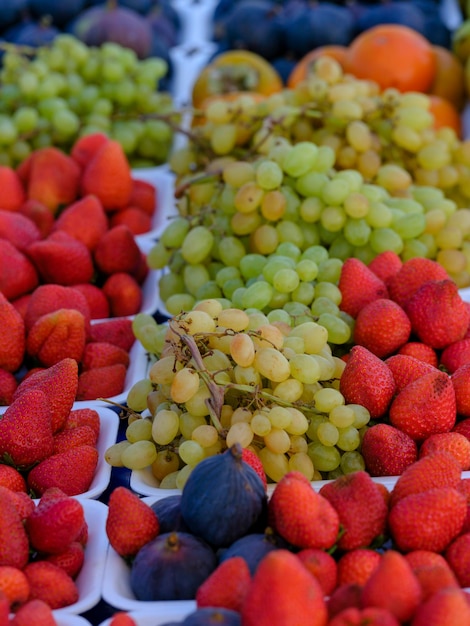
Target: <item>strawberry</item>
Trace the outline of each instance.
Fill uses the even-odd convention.
[[[470,440],[462,434],[455,432],[448,432],[432,435],[425,440],[420,446],[419,455],[420,458],[427,455],[432,454],[438,451],[446,451],[456,458],[460,465],[462,470],[465,471],[470,469]]]
[[[122,208],[128,205],[133,186],[130,165],[120,143],[114,140],[108,140],[102,144],[84,167],[80,183],[81,195],[93,194],[97,196],[106,211]]]
[[[451,376],[451,380],[454,390],[456,401],[456,410],[458,415],[462,417],[470,418],[470,363],[458,368]]]
[[[469,363],[470,363],[470,338],[465,338],[449,345],[443,350],[440,356],[440,364],[448,373],[452,374],[460,367]]]
[[[470,418],[467,418],[457,422],[452,431],[452,432],[456,432],[462,434],[468,439],[470,439]]]
[[[309,548],[330,549],[335,543],[338,536],[340,522],[338,514],[326,498],[314,491],[308,479],[298,471],[290,471],[284,475],[276,485],[268,504],[268,515],[270,524],[280,536],[293,545],[302,549]]]
[[[413,382],[423,375],[436,370],[433,366],[412,356],[400,354],[394,354],[386,359],[385,362],[390,369],[394,378],[396,387],[396,393],[398,393],[411,382]]]
[[[411,331],[411,323],[403,309],[391,299],[379,298],[365,305],[358,314],[354,325],[353,338],[354,343],[365,347],[378,357],[384,358],[395,352],[408,341]]]
[[[423,601],[442,588],[451,587],[458,587],[459,584],[450,566],[442,555],[432,551],[424,550],[418,550],[407,553],[405,557],[419,581],[423,592]]]
[[[50,367],[32,374],[22,381],[15,392],[14,399],[15,400],[28,390],[35,389],[42,391],[47,397],[50,408],[50,412],[53,434],[62,429],[68,417],[73,405],[78,385],[78,364],[74,359],[66,358]]]
[[[63,569],[71,578],[75,580],[83,566],[85,558],[85,550],[81,543],[77,541],[72,541],[63,552],[51,554],[45,557],[44,560],[52,563]]]
[[[79,187],[80,169],[73,159],[57,148],[51,146],[35,150],[17,170],[18,174],[23,177],[26,187],[27,198],[39,201],[47,207],[55,215],[61,206],[69,204],[74,201],[78,194]]]
[[[117,363],[112,365],[96,368],[84,371],[79,375],[77,392],[76,397],[76,401],[89,400],[95,400],[99,398],[109,398],[120,394],[124,389],[127,369],[122,363]]]
[[[34,623],[34,626],[57,626],[57,622],[50,606],[42,600],[36,599],[28,600],[25,604],[21,605],[11,619],[11,626],[30,626]]]
[[[23,319],[16,309],[0,291],[0,326],[2,329],[2,340],[0,344],[0,368],[13,373],[20,368],[23,360],[25,349],[25,327]]]
[[[26,199],[25,191],[21,180],[16,171],[11,166],[0,166],[0,187],[2,190],[2,199],[0,205],[0,209],[12,212],[17,212]]]
[[[367,471],[373,476],[397,476],[402,474],[406,468],[414,463],[418,457],[418,450],[416,442],[408,435],[402,431],[388,424],[379,423],[367,428],[364,434],[361,446],[361,453],[364,459]]]
[[[53,454],[57,454],[81,445],[97,446],[97,439],[95,431],[89,425],[83,425],[73,428],[65,429],[54,436],[54,441]]]
[[[328,626],[360,626],[364,625],[371,626],[399,626],[399,623],[391,611],[382,608],[372,607],[361,609],[354,607],[350,607],[336,615],[332,620],[328,622]]]
[[[127,368],[130,361],[128,352],[110,343],[104,342],[91,342],[86,345],[82,359],[82,368],[85,370],[121,363]]]
[[[438,357],[436,351],[431,347],[421,342],[415,341],[409,341],[398,349],[397,354],[402,355],[410,356],[436,367],[438,367]]]
[[[92,195],[87,195],[77,200],[68,206],[59,216],[55,222],[53,231],[60,230],[66,232],[72,237],[85,245],[89,251],[93,251],[100,239],[108,231],[108,220],[101,203],[97,197]]]
[[[0,238],[0,292],[10,301],[17,299],[21,296],[31,292],[37,287],[39,280],[38,274],[36,268],[30,260],[12,244],[8,240]]]
[[[392,505],[388,519],[389,527],[394,543],[401,552],[408,552],[414,550],[428,550],[438,552],[445,550],[452,540],[460,533],[466,518],[467,510],[466,497],[453,487],[437,487],[404,497]]]
[[[0,495],[10,500],[20,516],[21,520],[24,522],[34,509],[36,505],[27,492],[23,491],[13,491],[5,487],[0,487]]]
[[[222,561],[218,566],[199,587],[196,592],[195,598],[197,607],[201,607],[208,606],[225,608],[240,612],[251,582],[251,577],[250,570],[246,561],[243,557],[235,556]]]
[[[455,575],[461,587],[470,587],[470,531],[454,539],[447,548],[445,552],[445,558]]]
[[[470,622],[470,605],[465,593],[461,589],[451,588],[446,588],[435,593],[419,606],[411,623],[411,626],[467,626]]]
[[[0,367],[0,406],[5,406],[11,404],[15,392],[17,387],[18,383],[14,375],[10,372]]]
[[[70,497],[54,500],[45,499],[45,502],[41,499],[30,516],[26,519],[25,526],[31,546],[40,552],[51,553],[61,553],[78,537],[85,520],[83,506],[77,499]]]
[[[388,610],[401,622],[406,622],[411,619],[420,603],[422,598],[422,591],[418,580],[404,556],[394,549],[390,549],[383,554],[376,568],[372,573],[362,589],[361,600],[363,607],[376,607]]]
[[[19,513],[10,499],[7,494],[0,492],[0,565],[6,565],[23,569],[28,562],[29,558],[29,541],[21,518]]]
[[[43,366],[50,367],[67,358],[80,362],[85,349],[86,337],[85,319],[82,313],[74,309],[59,309],[42,316],[37,320],[28,333],[26,341],[26,350],[29,356],[33,357]]]
[[[404,306],[407,300],[412,297],[417,290],[425,283],[432,280],[438,281],[448,279],[449,276],[445,269],[438,262],[422,257],[415,257],[407,260],[395,275],[388,280],[387,284],[390,298],[396,302],[401,306]]]
[[[151,230],[152,226],[151,216],[140,208],[135,206],[129,205],[128,207],[113,213],[110,218],[110,228],[119,225],[126,225],[129,229],[135,236],[147,233]]]
[[[91,159],[102,146],[109,141],[109,137],[105,133],[95,132],[77,138],[71,149],[70,155],[79,166],[83,170]]]
[[[108,301],[101,288],[94,284],[88,283],[76,284],[73,288],[78,291],[80,291],[87,301],[90,313],[90,317],[92,320],[108,318],[110,317],[110,310]]]
[[[242,460],[249,464],[256,472],[260,477],[266,489],[267,489],[267,479],[265,471],[261,461],[258,456],[254,451],[249,448],[243,448],[242,453]]]
[[[408,467],[397,480],[391,492],[390,505],[393,506],[401,499],[409,495],[423,492],[436,487],[452,487],[457,488],[461,479],[461,467],[457,460],[450,454],[444,451],[440,451],[423,457]]]
[[[15,398],[10,406],[6,409],[0,422],[0,448],[2,452],[2,460],[20,467],[28,467],[46,458],[52,453],[53,441],[49,401],[45,393],[38,389],[31,389],[24,392],[21,397]]]
[[[406,303],[404,308],[411,322],[413,332],[418,336],[421,341],[434,348],[442,349],[463,338],[469,326],[470,320],[470,310],[459,294],[457,286],[451,279],[439,281],[430,281],[421,286]]]
[[[305,549],[297,552],[297,556],[306,568],[318,581],[323,591],[324,595],[330,595],[337,586],[338,568],[336,561],[328,552],[318,549]]]
[[[100,415],[96,409],[88,408],[72,409],[64,425],[64,430],[72,429],[76,427],[87,425],[94,431],[96,440],[97,440],[100,434]]]
[[[124,557],[130,557],[135,556],[141,547],[156,537],[159,532],[159,524],[157,515],[149,505],[141,501],[139,497],[124,486],[118,486],[111,493],[108,503],[108,513],[106,521],[106,533],[111,545],[118,554]]]
[[[450,431],[456,422],[456,399],[454,389],[450,378],[446,373],[436,370],[425,374],[401,390],[390,405],[389,416],[391,424],[407,433],[410,437],[418,441],[423,440],[432,434]]]
[[[368,268],[379,278],[386,284],[390,278],[396,274],[402,267],[403,263],[399,255],[395,252],[391,250],[387,250],[376,255],[368,264]]]
[[[41,240],[41,234],[34,222],[19,212],[12,212],[0,209],[0,237],[9,241],[19,250],[24,253],[31,243]]]
[[[364,262],[353,257],[349,257],[343,263],[341,270],[338,286],[342,295],[340,306],[341,310],[356,318],[359,312],[366,304],[380,298],[388,298],[388,292],[385,284],[377,275],[372,272]]]
[[[360,404],[368,409],[373,419],[380,417],[386,413],[395,392],[395,383],[391,372],[385,363],[366,348],[356,345],[351,349],[349,358],[340,379],[340,391],[344,396],[346,403]]]
[[[381,559],[381,554],[371,549],[358,548],[345,552],[339,559],[337,564],[338,570],[338,584],[341,585],[353,583],[362,586],[366,583],[372,573],[377,567]]]
[[[31,294],[26,294],[22,296],[13,300],[12,303],[15,308],[19,313],[23,319],[24,321],[25,317],[26,311],[29,301],[31,297]]]
[[[330,619],[348,608],[361,608],[361,595],[363,586],[355,583],[345,583],[337,586],[335,590],[331,594],[328,599],[327,604],[328,614]]]
[[[20,213],[34,222],[40,233],[41,239],[47,237],[51,232],[55,221],[54,216],[46,206],[40,202],[35,200],[26,200],[21,206],[19,210]]]
[[[133,177],[131,195],[129,199],[129,205],[138,207],[150,216],[153,216],[158,208],[158,189],[152,184],[144,180],[134,179]]]
[[[385,533],[388,509],[381,493],[366,471],[358,471],[337,478],[331,482],[323,484],[319,493],[329,501],[338,514],[341,526],[343,531],[337,543],[339,548],[346,550],[368,547],[376,539]]]
[[[27,492],[26,482],[22,474],[15,468],[11,466],[2,463],[0,466],[0,486],[4,487],[16,492]]]
[[[315,577],[308,572],[296,555],[284,549],[278,549],[267,554],[260,563],[255,573],[241,610],[241,618],[244,626],[271,626],[276,623],[285,626],[325,626],[327,619],[327,610],[321,587]]]
[[[111,228],[102,236],[94,251],[94,261],[98,269],[103,273],[108,275],[120,272],[131,273],[137,268],[140,262],[141,254],[140,250],[132,233],[126,225],[119,225]]]
[[[102,286],[102,290],[108,301],[110,309],[111,316],[116,317],[124,317],[137,314],[141,310],[143,297],[141,288],[135,279],[129,274],[125,272],[116,272],[108,277]]]
[[[81,445],[58,454],[54,454],[43,460],[30,471],[27,478],[28,487],[39,497],[48,489],[52,487],[58,487],[65,493],[70,496],[82,494],[88,490],[94,477],[98,461],[98,452],[95,447],[87,445]]]
[[[139,285],[142,285],[147,277],[150,269],[147,260],[147,254],[141,251],[141,255],[139,263],[137,267],[131,274],[135,279]]]
[[[86,298],[77,290],[71,287],[54,284],[47,285],[41,285],[34,290],[29,301],[25,317],[25,324],[27,332],[31,329],[35,322],[43,315],[61,309],[76,309],[84,315],[88,329],[90,318],[90,310]]]
[[[0,592],[7,597],[11,607],[14,610],[28,600],[30,589],[28,580],[21,569],[17,567],[6,565],[2,565],[0,568]]]
[[[132,320],[128,319],[112,319],[96,324],[91,327],[90,336],[90,341],[97,341],[108,342],[114,345],[116,345],[129,352],[133,345],[136,339],[132,329]]]
[[[28,563],[23,570],[30,584],[30,599],[38,599],[44,601],[52,609],[57,609],[72,605],[78,601],[79,597],[78,589],[72,578],[60,567],[52,563],[42,560]]]
[[[133,618],[126,612],[119,611],[114,613],[110,619],[109,626],[137,626],[137,624]]]
[[[74,238],[64,231],[55,231],[45,239],[35,242],[28,247],[27,254],[33,261],[41,277],[43,282],[67,286],[72,286],[76,284],[91,282],[94,274],[94,267],[92,257],[87,247],[80,241]]]

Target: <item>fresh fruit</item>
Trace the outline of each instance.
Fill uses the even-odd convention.
[[[390,279],[387,284],[390,297],[401,306],[404,306],[407,300],[411,298],[422,285],[431,280],[439,281],[448,279],[448,274],[440,264],[433,260],[420,257],[415,257],[407,260],[399,270]]]
[[[41,366],[50,367],[67,358],[80,362],[85,349],[86,339],[85,319],[82,313],[74,309],[59,309],[42,316],[36,321],[28,333],[26,341],[26,351],[29,356],[35,358]]]
[[[394,354],[385,360],[385,362],[392,372],[396,387],[396,394],[400,393],[405,387],[422,376],[431,372],[436,372],[436,368],[427,363],[412,356],[400,354]]]
[[[18,567],[21,571],[29,561],[29,544],[27,535],[21,518],[12,501],[5,494],[0,494],[2,503],[0,510],[0,565],[5,566]]]
[[[44,601],[52,609],[58,609],[76,603],[79,597],[78,589],[75,583],[72,579],[63,569],[52,563],[43,560],[29,563],[25,566],[23,570],[28,580],[30,587],[30,599],[36,599]]]
[[[353,583],[362,586],[366,583],[372,573],[379,564],[381,557],[380,553],[371,549],[357,548],[346,552],[340,557],[337,563],[338,569],[338,586]]]
[[[450,453],[460,464],[463,471],[470,469],[470,440],[465,436],[457,432],[448,432],[431,435],[421,444],[419,454],[420,458],[426,455],[432,454],[439,451],[445,451]]]
[[[82,371],[79,375],[76,396],[77,401],[94,400],[98,398],[109,398],[117,395],[121,393],[124,387],[127,371],[125,366],[121,363],[114,364]]]
[[[448,588],[440,590],[424,602],[419,606],[412,621],[412,626],[464,626],[470,618],[470,613],[467,596],[461,589]]]
[[[209,606],[225,608],[240,612],[243,606],[252,578],[246,561],[241,557],[234,556],[227,559],[220,563],[216,568],[197,589],[195,597],[197,607]]]
[[[388,297],[388,292],[385,283],[360,260],[352,257],[345,260],[342,266],[338,286],[342,295],[340,306],[341,310],[356,318],[363,307],[367,304],[377,299]]]
[[[0,322],[5,332],[4,339],[0,348],[0,367],[11,373],[16,372],[20,367],[24,356],[25,344],[25,334],[24,321],[13,305],[7,299],[0,291]]]
[[[366,465],[367,471],[373,476],[397,476],[402,475],[406,468],[412,465],[418,459],[418,450],[416,442],[407,434],[401,430],[385,423],[378,423],[368,428],[365,433],[363,438],[361,451]]]
[[[312,548],[306,548],[296,553],[298,557],[309,572],[313,574],[320,584],[323,592],[326,596],[330,595],[337,585],[338,577],[338,568],[336,560],[328,552],[324,550]]]
[[[455,575],[443,555],[427,550],[416,550],[407,553],[405,557],[413,570],[420,583],[423,593],[423,600],[425,600],[433,594],[443,588],[452,587],[458,587],[459,584]]]
[[[91,251],[93,251],[101,238],[105,234],[108,229],[107,217],[100,201],[96,196],[91,194],[84,196],[68,205],[60,214],[55,221],[53,229],[67,232],[71,236],[80,241]]]
[[[363,346],[380,358],[384,358],[394,353],[409,340],[411,330],[411,323],[405,311],[396,303],[392,299],[380,298],[364,306],[357,315],[353,335],[353,340],[355,344]]]
[[[445,552],[445,558],[455,575],[461,587],[468,587],[470,583],[469,550],[470,550],[470,533],[465,533],[454,539],[447,548]]]

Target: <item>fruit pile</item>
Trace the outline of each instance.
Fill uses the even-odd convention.
[[[197,608],[181,624],[218,623],[264,626],[269,624],[331,626],[362,623],[421,626],[465,626],[470,620],[468,594],[461,588],[470,586],[469,484],[456,457],[447,451],[435,451],[410,466],[390,489],[376,482],[364,470],[334,479],[316,491],[302,473],[291,471],[282,478],[268,500],[259,468],[243,460],[241,446],[235,445],[223,454],[203,460],[190,476],[180,495],[158,499],[152,504],[145,503],[125,487],[117,487],[110,496],[106,530],[112,549],[129,564],[126,570],[131,591],[142,602],[168,600],[194,600]],[[135,624],[121,612],[115,615],[111,624]]]

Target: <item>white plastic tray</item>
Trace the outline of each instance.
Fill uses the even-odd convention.
[[[90,609],[100,602],[102,582],[104,572],[106,551],[108,543],[105,528],[108,507],[100,502],[81,498],[77,498],[82,504],[88,526],[88,541],[85,551],[85,559],[83,567],[76,580],[79,593],[79,601],[73,604],[54,611],[54,616],[58,619],[64,618],[63,626],[74,626],[73,622],[66,622],[65,618],[69,615],[77,615]]]
[[[65,615],[56,615],[55,618],[57,626],[91,626],[90,622],[86,619],[78,615],[69,615],[63,614]]]
[[[200,72],[206,65],[209,60],[214,53],[217,47],[214,42],[198,40],[200,41],[190,41],[178,46],[171,48],[169,52],[171,60],[173,64],[173,100],[176,106],[187,106],[191,104],[193,85]]]
[[[133,619],[137,626],[161,626],[169,622],[174,620],[178,622],[182,621],[191,611],[182,610],[169,615],[160,615],[151,611],[147,612],[141,611],[136,612],[132,611],[127,614]],[[108,618],[98,626],[109,626],[112,618]]]

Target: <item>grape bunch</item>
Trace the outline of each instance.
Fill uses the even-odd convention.
[[[217,299],[206,299],[195,306],[193,310],[171,318],[167,324],[159,324],[150,316],[140,313],[133,321],[134,333],[138,339],[158,357],[149,369],[148,378],[137,382],[129,392],[127,402],[131,412],[125,439],[109,448],[105,456],[108,462],[135,470],[150,467],[162,488],[182,488],[195,465],[206,457],[219,453],[237,442],[257,453],[269,478],[275,483],[289,470],[301,471],[309,480],[319,480],[365,468],[359,449],[362,435],[370,419],[370,413],[361,405],[347,404],[339,389],[339,381],[346,362],[334,355],[328,342],[328,331],[316,322],[299,320],[294,325],[282,320],[273,320],[256,309],[224,308]]]
[[[67,151],[79,136],[101,131],[120,142],[133,166],[155,165],[166,161],[173,141],[173,130],[169,120],[175,112],[170,94],[158,90],[159,82],[165,75],[168,69],[165,61],[156,57],[140,60],[134,51],[114,43],[108,42],[99,47],[89,47],[70,34],[59,34],[50,45],[32,49],[6,44],[0,75],[0,164],[14,166],[22,162],[33,150],[52,145]]]

